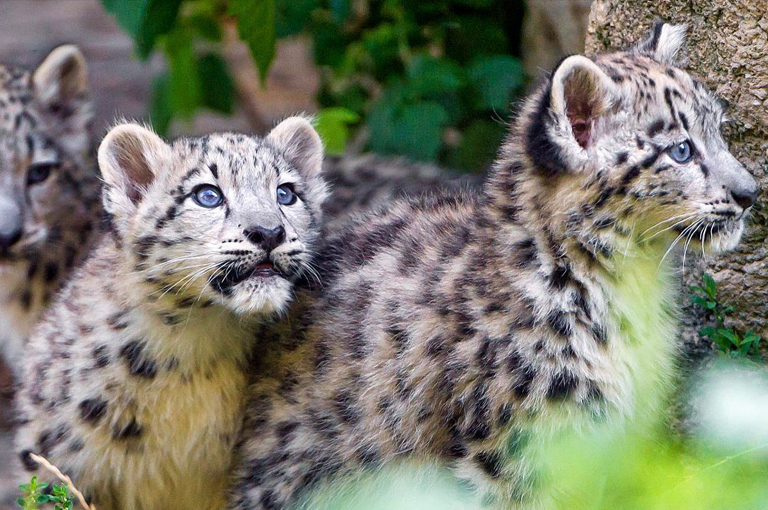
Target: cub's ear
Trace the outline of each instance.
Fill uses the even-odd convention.
[[[286,159],[299,171],[305,181],[305,204],[313,211],[315,219],[319,220],[323,216],[321,207],[329,194],[328,187],[322,175],[324,152],[322,141],[310,122],[304,117],[291,117],[281,122],[267,135],[266,139],[285,155]]]
[[[170,164],[172,156],[171,149],[160,137],[150,130],[136,124],[129,123],[116,126],[106,136],[98,149],[98,161],[104,182],[104,206],[106,211],[117,218],[130,218],[154,181],[157,174]]]
[[[57,133],[58,137],[66,147],[75,153],[89,150],[88,125],[92,117],[92,108],[88,92],[88,84],[87,65],[84,57],[78,48],[72,45],[65,45],[56,48],[50,53],[34,72],[32,78],[36,103],[44,116],[50,119],[49,124]]]
[[[679,65],[678,56],[686,40],[687,24],[674,25],[662,22],[661,20],[656,20],[651,32],[646,40],[639,43],[633,50],[636,53],[644,55],[664,65],[673,66]]]
[[[324,153],[323,144],[318,134],[308,120],[302,117],[291,117],[282,121],[267,135],[267,139],[277,148],[282,151],[285,156],[308,181],[321,173]]]
[[[588,58],[576,55],[564,59],[553,73],[547,88],[543,91],[527,132],[526,148],[528,153],[539,168],[548,173],[556,174],[576,166],[585,158],[585,151],[592,146],[600,135],[596,122],[613,107],[619,96],[618,88],[607,74]]]

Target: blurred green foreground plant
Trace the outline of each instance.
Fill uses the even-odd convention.
[[[119,25],[133,37],[138,56],[145,59],[159,49],[165,54],[169,70],[155,79],[151,118],[157,131],[166,132],[172,119],[190,119],[201,107],[228,114],[233,112],[234,85],[225,61],[219,56],[226,24],[236,23],[238,36],[247,44],[263,82],[275,55],[276,39],[305,33],[311,41],[314,60],[321,70],[318,127],[330,153],[342,153],[350,137],[359,135],[367,148],[380,153],[404,155],[423,161],[437,160],[459,169],[478,170],[491,161],[506,129],[500,119],[507,118],[510,102],[523,87],[524,75],[519,59],[515,55],[523,4],[501,0],[435,0],[421,3],[404,0],[101,0],[106,8],[115,16]]]

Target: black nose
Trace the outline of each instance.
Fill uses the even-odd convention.
[[[14,229],[8,232],[0,231],[0,251],[6,251],[11,248],[14,244],[20,240],[22,236],[22,229]]]
[[[741,207],[745,210],[755,204],[757,198],[758,192],[757,188],[753,189],[743,189],[731,190],[731,194],[735,202]]]
[[[253,243],[261,247],[268,252],[273,250],[285,240],[285,231],[282,225],[272,229],[268,229],[260,226],[244,231],[246,237]]]

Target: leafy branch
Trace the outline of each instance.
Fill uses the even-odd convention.
[[[734,328],[726,326],[727,317],[736,310],[731,306],[720,303],[717,297],[717,282],[706,272],[703,276],[703,286],[692,286],[691,290],[695,293],[690,296],[691,301],[713,317],[715,325],[702,327],[699,331],[700,336],[709,338],[716,346],[720,352],[733,358],[756,358],[760,356],[759,350],[760,336],[750,331],[743,333]]]
[[[508,114],[510,101],[521,91],[526,79],[519,59],[515,54],[523,7],[500,0],[437,0],[416,3],[406,0],[102,0],[106,9],[114,15],[119,25],[134,39],[137,55],[144,60],[157,51],[164,53],[168,70],[154,80],[151,113],[154,128],[165,133],[173,119],[189,119],[202,108],[230,115],[233,111],[235,89],[246,95],[252,88],[241,84],[243,73],[231,71],[223,49],[234,35],[246,44],[263,85],[275,56],[276,41],[300,34],[310,41],[315,65],[319,68],[321,86],[316,99],[321,108],[318,114],[318,129],[330,153],[343,153],[352,136],[369,150],[447,164],[457,169],[480,170],[492,160],[505,128],[500,119]],[[263,122],[256,122],[255,128],[263,128]]]

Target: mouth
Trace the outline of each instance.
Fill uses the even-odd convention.
[[[270,262],[262,262],[256,266],[251,275],[255,277],[259,277],[264,278],[273,276],[277,276],[279,273],[275,266]]]
[[[272,277],[282,277],[283,273],[269,260],[265,260],[255,265],[247,264],[236,265],[232,263],[223,264],[218,273],[211,280],[211,285],[220,292],[224,294],[230,293],[232,288],[248,280],[255,279],[262,281]]]

